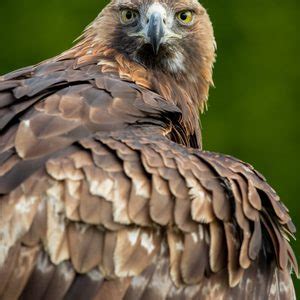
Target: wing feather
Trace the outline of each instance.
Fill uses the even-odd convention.
[[[66,60],[50,61],[6,75],[0,81],[0,299],[104,299],[113,294],[116,299],[295,299],[290,273],[291,268],[298,272],[296,259],[287,240],[295,231],[287,210],[262,176],[249,165],[231,157],[184,147],[169,140],[171,130],[179,131],[181,113],[177,107],[167,102],[156,94],[127,81],[123,81],[113,74],[103,74],[94,66],[88,66],[86,61]]]

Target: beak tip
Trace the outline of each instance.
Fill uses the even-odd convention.
[[[156,45],[152,45],[152,48],[155,55],[157,56],[159,52],[160,46],[161,45],[154,46]]]

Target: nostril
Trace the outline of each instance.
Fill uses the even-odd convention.
[[[166,18],[163,18],[163,22],[166,26]]]
[[[146,22],[148,25],[149,21],[149,18],[147,18]]]

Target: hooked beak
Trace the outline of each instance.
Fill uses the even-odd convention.
[[[163,17],[160,12],[155,12],[153,13],[152,13],[149,19],[147,35],[152,46],[153,50],[156,56],[158,54],[162,41],[163,38],[165,34],[164,24]]]

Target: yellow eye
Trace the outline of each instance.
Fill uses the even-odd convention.
[[[185,10],[180,12],[176,14],[176,16],[179,21],[183,24],[190,24],[193,20],[193,12],[191,11]]]
[[[129,9],[123,9],[121,12],[121,19],[122,23],[126,24],[130,24],[134,22],[138,17],[139,16],[137,11],[136,11]]]

